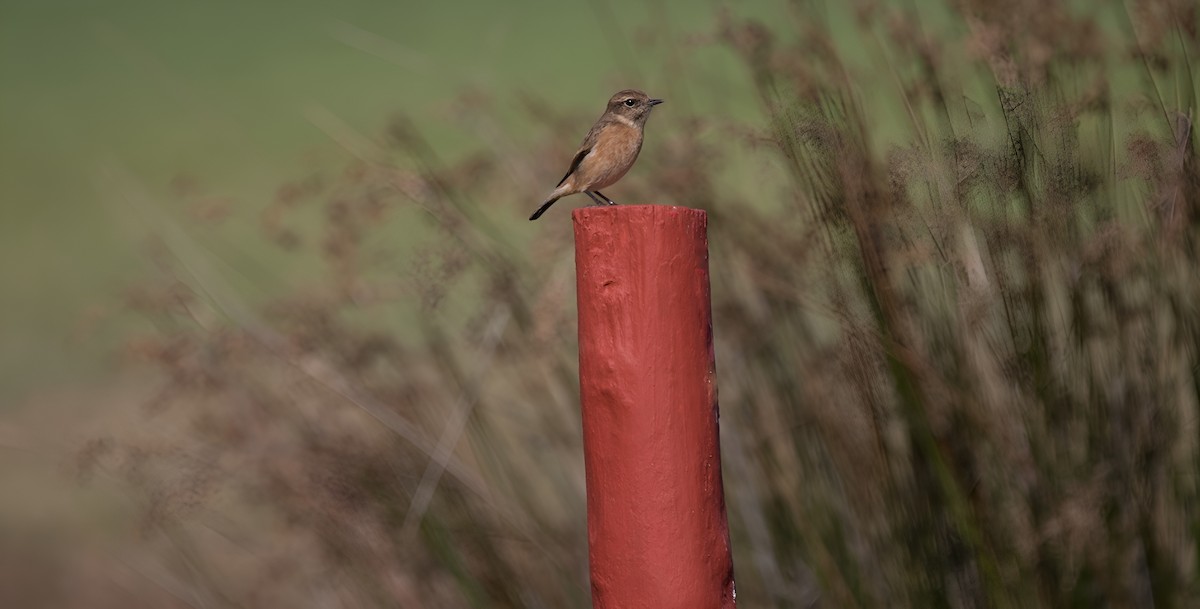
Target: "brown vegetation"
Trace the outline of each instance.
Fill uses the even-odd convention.
[[[672,130],[658,123],[623,198],[675,202],[709,210],[722,435],[739,596],[743,607],[1185,607],[1198,605],[1197,406],[1200,399],[1200,178],[1195,147],[1197,18],[1194,2],[1140,1],[1108,27],[1058,1],[1000,3],[959,0],[946,23],[875,2],[857,1],[854,21],[834,37],[819,12],[797,2],[792,23],[767,25],[723,14],[710,40],[739,56],[761,103],[763,123],[685,115]],[[160,371],[165,383],[150,412],[182,431],[172,443],[119,437],[90,444],[80,452],[80,467],[118,480],[143,501],[147,546],[158,548],[181,606],[581,607],[588,601],[569,243],[563,230],[530,231],[498,217],[523,218],[552,172],[539,159],[563,156],[495,147],[453,164],[440,162],[414,126],[398,119],[381,141],[382,158],[366,158],[339,176],[285,186],[263,214],[264,234],[281,246],[321,254],[326,274],[257,312],[211,282],[186,244],[167,237],[161,274],[128,300],[159,329],[130,342],[129,354]],[[400,223],[417,223],[428,235],[400,270],[382,233]],[[386,320],[397,302],[411,308],[420,332],[403,337]],[[462,100],[463,120],[487,116],[488,99]],[[553,146],[568,146],[578,122],[563,120]],[[744,173],[720,169],[733,156],[752,159]],[[324,219],[315,231],[296,219],[316,209]]]

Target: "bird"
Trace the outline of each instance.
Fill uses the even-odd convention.
[[[581,192],[587,194],[596,205],[617,205],[600,191],[621,179],[633,165],[641,149],[645,124],[653,108],[665,100],[651,98],[641,90],[627,89],[618,92],[609,99],[605,111],[586,135],[569,168],[556,187],[528,220],[536,220],[554,203],[560,198]]]

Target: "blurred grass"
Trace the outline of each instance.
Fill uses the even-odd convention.
[[[569,227],[565,208],[532,225],[523,218],[560,169],[609,89],[634,84],[670,100],[653,118],[641,162],[611,195],[623,200],[687,204],[710,212],[714,310],[725,466],[740,602],[746,607],[1186,607],[1196,605],[1200,388],[1199,175],[1195,150],[1197,17],[1194,4],[1162,0],[1095,4],[955,0],[947,2],[794,2],[689,11],[675,4],[532,5],[430,16],[398,23],[355,23],[375,13],[320,13],[321,34],[348,41],[384,64],[343,70],[317,60],[296,69],[308,89],[241,116],[234,105],[189,129],[224,143],[201,149],[183,177],[145,122],[142,155],[104,143],[81,157],[80,180],[107,210],[112,248],[129,263],[81,282],[62,307],[72,313],[102,290],[117,311],[105,322],[128,380],[119,387],[39,399],[0,440],[43,470],[63,468],[92,491],[80,511],[96,506],[106,516],[56,528],[59,513],[33,501],[17,512],[40,524],[36,534],[14,534],[26,520],[0,520],[1,558],[22,568],[0,571],[0,590],[46,606],[232,606],[574,607],[588,602]],[[106,264],[102,250],[79,256],[103,222],[61,206],[38,209],[63,244],[61,265]],[[433,87],[367,102],[336,86],[375,70],[437,80]],[[100,35],[153,50],[176,37],[137,31],[155,15],[135,11]],[[270,124],[294,133],[277,170],[257,163]],[[24,295],[28,317],[59,315],[32,290]],[[412,65],[411,49],[455,60],[428,69]],[[228,9],[262,30],[276,13]],[[206,115],[226,102],[180,96]],[[16,264],[34,284],[61,275]],[[128,246],[157,235],[137,256]]]

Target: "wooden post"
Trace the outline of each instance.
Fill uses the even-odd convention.
[[[722,484],[718,429],[718,411],[712,336],[706,212],[686,208],[659,206],[614,206],[581,208],[573,213],[576,249],[581,394],[585,458],[592,601],[594,609],[730,609],[735,606],[733,570]]]

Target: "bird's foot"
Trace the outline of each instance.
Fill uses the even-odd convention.
[[[591,191],[601,199],[605,201],[607,205],[618,205],[614,201],[610,199],[602,193],[598,191]]]

